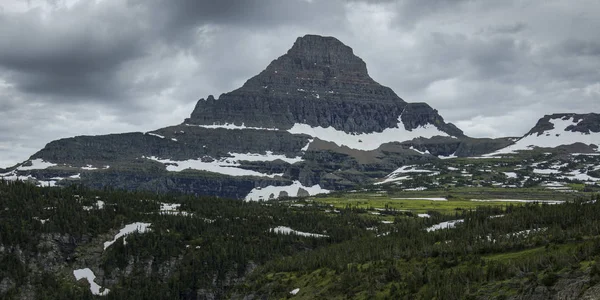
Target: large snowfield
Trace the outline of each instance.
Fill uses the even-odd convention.
[[[579,124],[572,118],[567,119],[551,119],[550,122],[554,125],[553,129],[545,131],[540,136],[536,133],[531,134],[524,137],[519,140],[514,144],[484,156],[491,156],[503,154],[510,154],[520,150],[529,150],[538,147],[546,147],[551,148],[563,145],[570,145],[576,143],[583,143],[589,145],[591,144],[600,145],[600,132],[595,133],[591,132],[587,134],[579,132],[566,131],[567,126]]]
[[[332,142],[340,146],[345,146],[353,149],[369,151],[377,149],[383,144],[393,142],[401,142],[411,140],[419,137],[430,138],[434,136],[448,136],[446,132],[441,131],[431,124],[414,129],[411,131],[405,129],[403,124],[399,117],[397,127],[384,129],[382,132],[377,132],[356,134],[348,133],[336,129],[332,127],[313,127],[307,124],[297,123],[287,131],[293,134],[305,134],[324,141]]]
[[[119,233],[114,236],[113,240],[105,242],[104,243],[104,250],[105,250],[119,239],[119,238],[127,235],[137,231],[141,233],[143,233],[150,230],[149,228],[151,224],[149,223],[137,222],[135,223],[129,224],[127,225],[119,231]],[[125,240],[123,240],[124,245],[125,244]]]
[[[302,157],[287,157],[281,154],[274,154],[270,151],[266,151],[266,154],[252,153],[233,153],[229,152],[230,157],[223,157],[217,160],[209,161],[203,161],[199,159],[193,159],[182,161],[176,161],[168,159],[161,159],[153,156],[147,158],[167,165],[167,171],[179,172],[188,169],[201,170],[232,176],[254,176],[274,178],[276,176],[281,176],[284,174],[271,174],[261,173],[256,171],[239,168],[241,165],[240,161],[261,162],[259,161],[270,162],[280,160],[292,164],[303,161]]]

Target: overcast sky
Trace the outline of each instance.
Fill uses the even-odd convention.
[[[0,0],[0,168],[25,160],[53,139],[82,135],[151,130],[180,123],[189,115],[198,99],[227,92],[238,87],[289,49],[297,37],[310,33],[336,37],[349,46],[366,62],[371,76],[380,83],[390,87],[407,102],[427,102],[447,120],[454,123],[470,136],[481,137],[519,136],[528,131],[543,114],[562,112],[600,112],[600,40],[598,35],[600,4],[599,0],[430,0],[381,1],[299,0]]]

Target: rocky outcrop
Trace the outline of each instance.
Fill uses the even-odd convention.
[[[556,114],[546,115],[540,119],[536,124],[526,135],[537,134],[541,134],[546,131],[554,129],[554,124],[550,121],[555,120],[572,120],[574,124],[570,125],[564,129],[568,131],[585,133],[600,132],[600,114],[594,113],[585,114],[565,113]]]
[[[477,156],[495,151],[505,147],[513,143],[513,138],[499,138],[495,139],[485,138],[474,138],[464,137],[459,139],[448,137],[435,137],[431,138],[418,138],[410,141],[404,142],[401,144],[423,152],[427,152],[435,156],[458,157],[464,157]]]
[[[453,124],[449,123],[445,123],[443,118],[439,115],[437,110],[435,110],[425,103],[408,103],[403,112],[402,111],[401,119],[406,130],[412,130],[425,125],[431,124],[451,136],[458,137],[464,137],[463,132]]]

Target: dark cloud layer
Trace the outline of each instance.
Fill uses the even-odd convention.
[[[544,113],[600,111],[600,46],[595,35],[600,22],[593,12],[600,11],[600,3],[594,0],[561,1],[551,0],[542,2],[526,1],[445,0],[431,1],[407,0],[224,0],[220,1],[176,0],[5,0],[0,3],[0,155],[0,167],[22,161],[53,139],[82,134],[98,134],[136,130],[148,130],[181,122],[191,111],[196,101],[210,94],[218,95],[238,87],[287,50],[298,36],[310,33],[335,36],[353,48],[367,63],[371,76],[410,102],[427,102],[439,110],[443,116],[474,136],[523,135]]]

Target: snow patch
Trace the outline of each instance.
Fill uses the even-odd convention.
[[[226,158],[227,160],[242,161],[272,161],[281,160],[286,162],[292,164],[303,161],[302,157],[296,157],[290,158],[282,154],[281,155],[275,154],[271,151],[266,151],[266,154],[248,153],[236,153],[228,152],[229,155],[233,156],[233,158]]]
[[[109,289],[105,288],[103,288],[96,283],[94,281],[96,277],[94,273],[88,268],[84,268],[86,269],[78,269],[73,271],[73,273],[77,281],[83,278],[87,280],[90,285],[90,290],[93,295],[106,296],[110,291]],[[99,290],[103,289],[103,291],[102,292]]]
[[[57,182],[56,180],[45,181],[39,180],[36,184],[42,187],[55,187]]]
[[[118,234],[115,235],[112,241],[110,241],[104,242],[104,250],[105,250],[117,240],[121,237],[122,237],[137,231],[141,233],[143,233],[149,231],[149,226],[151,226],[151,223],[150,223],[134,222],[136,223],[129,224],[124,227],[120,230]],[[125,240],[124,238],[123,243],[126,244]]]
[[[455,155],[457,154],[455,153],[452,154],[447,156],[439,155],[438,156],[439,159],[450,159],[457,158],[459,157]]]
[[[593,132],[587,134],[585,133],[568,131],[564,130],[571,125],[576,125],[578,124],[572,117],[567,119],[552,119],[548,121],[554,125],[553,129],[545,131],[541,134],[533,133],[526,136],[520,139],[514,144],[492,153],[483,155],[484,156],[492,156],[502,154],[506,154],[515,153],[520,150],[530,150],[536,147],[552,148],[563,145],[570,145],[575,143],[596,144],[600,141],[600,132],[595,133]]]
[[[297,197],[300,189],[305,190],[311,196],[319,194],[326,194],[331,191],[321,188],[318,184],[311,187],[306,187],[302,185],[299,181],[294,181],[293,184],[286,186],[269,186],[261,188],[253,188],[250,192],[245,198],[246,201],[253,201],[275,199],[279,197],[280,193],[285,192],[290,197]]]
[[[399,116],[397,128],[385,128],[382,132],[362,133],[348,133],[336,129],[332,127],[313,127],[307,124],[297,123],[287,131],[293,134],[306,134],[320,139],[326,141],[332,142],[340,146],[346,146],[353,149],[362,150],[374,150],[378,148],[383,144],[393,142],[400,142],[414,139],[419,137],[430,138],[434,136],[449,136],[449,135],[430,124],[416,128],[411,131],[406,130]]]
[[[464,222],[463,218],[458,220],[448,221],[442,222],[438,224],[432,226],[426,229],[427,233],[428,232],[436,231],[442,229],[447,229],[454,228],[456,224]]]
[[[294,234],[309,237],[318,237],[320,238],[325,237],[329,237],[326,235],[312,233],[308,233],[295,230],[294,230],[289,227],[283,226],[279,226],[274,228],[270,229],[270,232],[273,232],[279,234],[287,234],[285,235]]]
[[[154,157],[145,157],[148,159],[156,161],[165,164],[168,171],[179,172],[187,169],[202,170],[232,176],[254,176],[274,178],[276,176],[281,176],[284,174],[267,174],[241,168],[238,168],[241,164],[232,159],[224,158],[210,162],[204,162],[201,160],[192,159],[184,161],[175,161],[168,159],[161,159]]]
[[[415,188],[409,188],[403,190],[405,191],[423,191],[429,189],[426,187],[417,187]]]
[[[538,174],[557,174],[561,173],[560,171],[552,169],[535,169],[534,168],[533,173]]]
[[[595,182],[600,181],[600,178],[596,178],[588,175],[586,172],[582,172],[577,170],[575,171],[569,172],[567,176],[562,176],[562,178],[567,178],[565,179],[584,181],[591,182]]]
[[[149,133],[151,132],[145,134],[153,136],[163,139],[165,138],[165,137],[161,135],[154,133]]]
[[[424,155],[430,155],[430,154],[429,150],[421,151],[417,149],[412,146],[409,149],[419,153],[419,154]]]
[[[301,151],[307,151],[310,145],[314,140],[315,139],[310,139],[307,144],[307,145],[302,148],[301,147]]]
[[[380,182],[375,183],[375,185],[379,185],[387,183],[410,178],[411,177],[406,177],[402,176],[400,177],[398,176],[402,174],[417,173],[434,173],[434,171],[421,169],[417,169],[416,166],[411,165],[407,165],[399,168],[386,176],[384,180]]]
[[[58,164],[51,163],[38,158],[39,159],[30,160],[31,164],[30,166],[22,166],[24,165],[19,166],[16,170],[22,171],[31,170],[37,170],[46,169],[50,167],[56,166]]]
[[[213,129],[217,129],[222,128],[220,129],[237,130],[246,130],[244,129],[253,130],[262,130],[277,131],[280,129],[274,128],[252,127],[247,127],[243,122],[241,126],[230,123],[224,123],[223,125],[214,123],[211,125],[198,125],[184,124],[187,126],[196,126],[204,128]]]

